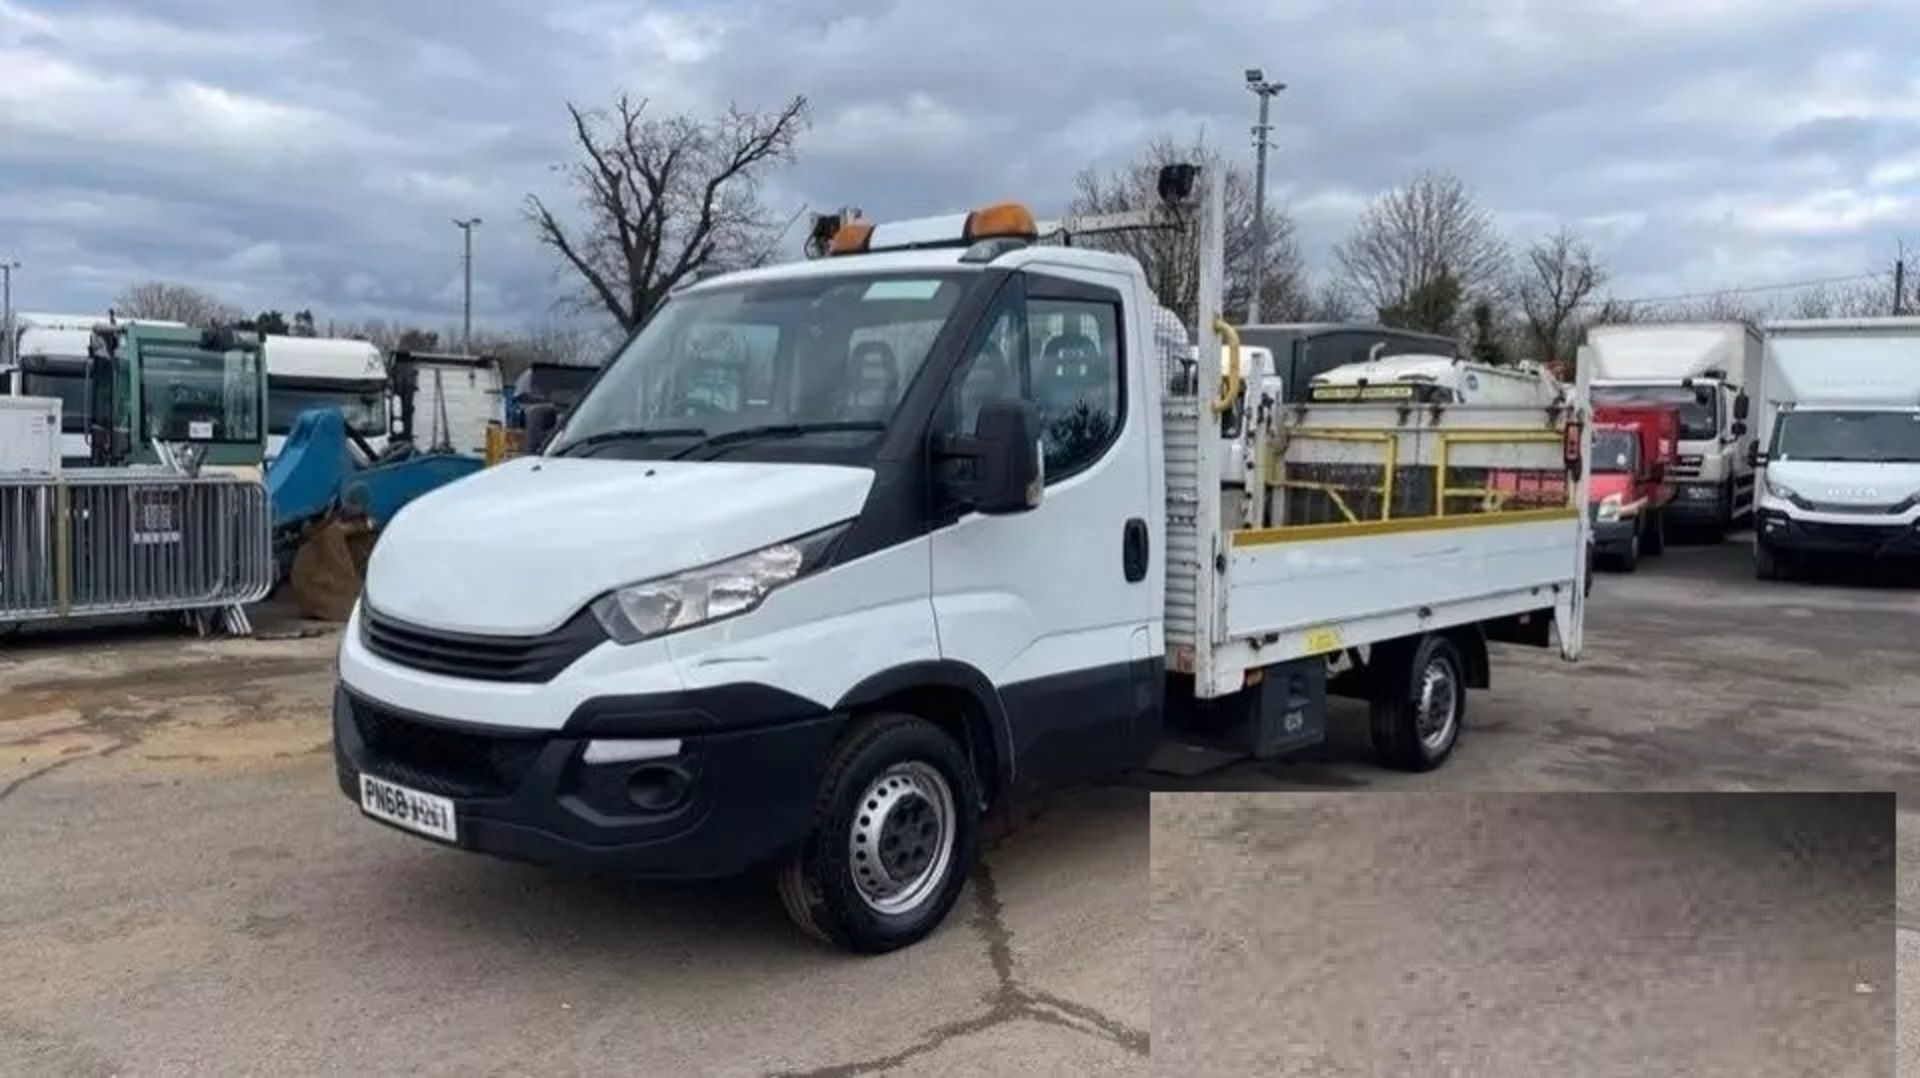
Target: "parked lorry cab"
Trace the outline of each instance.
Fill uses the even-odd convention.
[[[1678,453],[1680,411],[1674,405],[1602,405],[1594,408],[1589,498],[1596,557],[1625,572],[1634,571],[1641,555],[1656,556],[1665,552],[1665,514],[1675,495],[1672,473]]]
[[[1588,330],[1586,352],[1596,366],[1591,379],[1594,405],[1667,404],[1679,406],[1681,423],[1679,453],[1674,472],[1676,498],[1669,511],[1670,525],[1718,536],[1749,518],[1753,506],[1754,474],[1748,459],[1752,436],[1747,423],[1751,389],[1759,381],[1763,347],[1758,329],[1744,322],[1600,325]]]
[[[1371,324],[1326,322],[1322,323],[1264,323],[1237,327],[1240,344],[1268,350],[1285,399],[1303,400],[1312,378],[1340,366],[1399,354],[1459,355],[1459,342],[1447,337]]]
[[[1478,363],[1457,356],[1410,353],[1341,365],[1311,378],[1307,391],[1309,401],[1328,403],[1363,401],[1470,404],[1545,408],[1564,402],[1565,388],[1543,368],[1533,364],[1502,366]]]
[[[334,408],[344,413],[347,429],[358,436],[377,453],[385,446],[389,433],[389,381],[384,359],[376,345],[361,340],[265,335],[262,343],[268,382],[268,456],[275,457],[301,413],[318,408]]]
[[[1753,456],[1763,478],[1754,538],[1755,573],[1761,579],[1773,579],[1826,563],[1920,557],[1920,318],[1779,321],[1766,326],[1766,360],[1760,397],[1760,443]]]
[[[106,315],[66,314],[24,311],[15,317],[15,333],[10,362],[0,366],[0,395],[56,398],[61,401],[60,455],[67,466],[88,464],[91,454],[87,434],[87,390],[88,352],[95,325],[109,321]],[[148,319],[123,320],[128,324],[184,328],[185,323]]]
[[[680,288],[626,344],[549,441],[529,416],[530,444],[544,448],[423,496],[398,513],[373,552],[360,601],[342,638],[332,724],[340,788],[368,817],[464,849],[635,875],[709,877],[774,866],[787,910],[804,929],[856,951],[889,950],[929,933],[952,906],[974,857],[982,811],[1024,793],[1136,766],[1168,736],[1270,758],[1322,741],[1329,694],[1367,699],[1374,749],[1386,765],[1425,771],[1455,751],[1470,687],[1488,685],[1494,640],[1579,651],[1586,561],[1585,424],[1577,394],[1549,408],[1287,403],[1256,423],[1239,522],[1222,514],[1219,419],[1241,392],[1239,364],[1212,361],[1236,334],[1216,317],[1184,321],[1162,307],[1133,259],[1054,240],[1140,229],[1194,230],[1198,312],[1222,307],[1222,178],[1178,165],[1161,174],[1166,207],[1041,224],[1017,204],[909,222],[842,221],[821,259],[720,275]],[[1537,473],[1536,500],[1495,498],[1490,475]]]
[[[190,445],[207,467],[258,476],[267,445],[265,419],[266,377],[258,334],[218,326],[205,328],[132,322],[96,324],[90,336],[84,400],[90,464],[106,466],[161,464],[167,446]]]

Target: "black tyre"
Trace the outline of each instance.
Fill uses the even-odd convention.
[[[1778,554],[1757,542],[1754,547],[1754,570],[1756,579],[1773,581],[1790,580],[1796,576],[1799,568],[1788,556]]]
[[[1643,539],[1643,553],[1648,556],[1655,557],[1662,555],[1666,548],[1666,541],[1663,513],[1655,511],[1648,518]]]
[[[1464,664],[1457,648],[1444,636],[1426,636],[1413,648],[1406,670],[1384,682],[1389,686],[1371,700],[1371,733],[1376,755],[1383,766],[1418,773],[1432,770],[1443,764],[1458,742],[1466,714],[1466,684]]]
[[[979,785],[964,750],[934,724],[908,715],[882,714],[863,719],[844,736],[822,776],[810,837],[779,872],[779,890],[788,914],[799,927],[820,939],[855,952],[882,953],[919,941],[940,924],[957,899],[978,850]]]
[[[1644,540],[1642,528],[1644,521],[1636,524],[1634,535],[1630,538],[1616,562],[1616,568],[1622,573],[1631,573],[1636,571]]]

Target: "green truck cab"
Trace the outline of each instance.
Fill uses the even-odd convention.
[[[206,329],[136,324],[107,324],[96,327],[90,340],[87,373],[87,433],[91,463],[98,465],[159,464],[154,442],[197,445],[203,452],[202,463],[217,467],[260,467],[267,449],[266,399],[268,386],[260,335],[220,326]]]

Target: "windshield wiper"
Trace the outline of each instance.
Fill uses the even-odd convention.
[[[886,424],[876,421],[833,421],[824,422],[767,424],[734,429],[706,437],[672,454],[666,459],[677,460],[685,458],[702,449],[727,449],[763,439],[793,437],[816,433],[852,431],[883,431]]]
[[[555,451],[553,455],[559,457],[569,456],[576,450],[610,442],[630,440],[637,441],[676,436],[706,439],[707,431],[700,428],[622,428],[598,432],[576,440]]]

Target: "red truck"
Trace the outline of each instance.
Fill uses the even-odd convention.
[[[1659,555],[1665,549],[1664,514],[1676,491],[1670,476],[1677,454],[1680,425],[1679,408],[1665,405],[1603,405],[1594,409],[1590,473],[1589,508],[1597,561],[1630,573],[1636,568],[1640,555]]]

